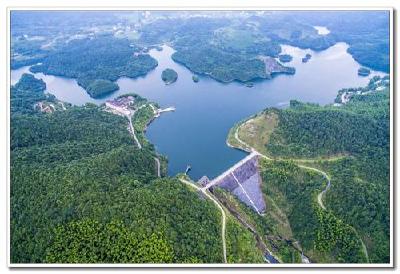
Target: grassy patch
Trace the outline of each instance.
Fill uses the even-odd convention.
[[[247,121],[240,125],[238,132],[238,137],[243,141],[263,154],[267,154],[266,146],[272,133],[278,124],[279,120],[277,114],[272,111],[266,111]]]

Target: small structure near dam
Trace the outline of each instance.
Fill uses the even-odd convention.
[[[240,200],[250,207],[260,215],[265,211],[266,206],[261,189],[261,179],[258,166],[260,155],[258,152],[253,151],[253,152],[216,178],[204,185],[203,184],[203,189],[212,188],[218,186],[228,191],[234,195]]]

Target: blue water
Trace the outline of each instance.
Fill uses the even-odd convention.
[[[128,92],[134,92],[152,101],[157,102],[161,107],[176,106],[176,111],[163,114],[149,126],[146,134],[148,139],[155,145],[157,152],[166,156],[169,161],[168,171],[171,176],[185,171],[187,164],[191,165],[192,169],[189,174],[193,179],[197,179],[204,175],[213,178],[245,156],[243,152],[230,148],[226,144],[226,139],[229,129],[237,122],[268,107],[285,107],[291,99],[324,104],[332,103],[339,89],[347,87],[356,87],[366,85],[371,77],[382,73],[374,72],[368,77],[361,77],[356,74],[360,65],[346,52],[347,44],[339,43],[322,52],[314,52],[310,50],[303,50],[288,46],[283,46],[283,51],[292,55],[294,60],[287,64],[296,68],[296,75],[280,75],[271,80],[257,82],[252,89],[237,83],[223,84],[207,77],[200,76],[200,80],[197,84],[192,81],[192,73],[182,65],[174,63],[170,57],[173,52],[172,48],[164,46],[162,51],[151,50],[150,54],[159,61],[158,67],[145,76],[136,79],[122,78],[117,81],[120,90],[105,98],[99,99],[90,98],[84,90],[78,86],[75,80],[46,75],[39,73],[35,76],[41,78],[47,83],[47,90],[61,100],[77,105],[81,105],[87,102],[99,103]],[[161,72],[166,68],[172,68],[178,72],[178,81],[170,85],[165,85],[161,79]],[[23,72],[27,72],[29,68],[25,67],[11,72],[11,83],[17,82]],[[307,53],[312,53],[311,61],[302,64],[301,59]]]

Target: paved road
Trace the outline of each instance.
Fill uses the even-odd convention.
[[[222,230],[221,234],[222,238],[223,252],[224,263],[227,263],[226,252],[226,241],[225,237],[226,225],[226,217],[225,212],[221,205],[219,203],[212,195],[208,193],[206,189],[203,189],[192,183],[187,180],[180,178],[179,180],[183,183],[190,186],[190,187],[194,188],[199,191],[200,191],[207,197],[213,201],[216,206],[220,209],[222,216]]]
[[[157,165],[157,176],[160,177],[161,177],[160,168],[160,162],[158,158],[156,157],[154,157],[155,161]]]
[[[250,152],[254,150],[253,148],[239,138],[238,132],[240,128],[240,127],[253,120],[255,118],[251,119],[250,119],[245,122],[237,127],[235,131],[235,132],[234,136],[237,141],[242,145],[241,149],[245,151]]]
[[[128,118],[131,131],[131,133],[133,136],[135,142],[139,149],[142,149],[142,146],[137,138],[136,134],[135,133],[134,126],[133,128],[131,117],[135,114],[133,113],[132,115],[128,115],[127,118]]]
[[[306,169],[314,171],[321,174],[327,181],[327,184],[324,190],[318,194],[318,202],[319,206],[325,210],[326,210],[326,207],[324,205],[322,200],[323,196],[326,192],[331,186],[331,181],[328,175],[324,172],[323,171],[316,168],[301,165],[297,165],[300,167],[304,169]]]
[[[331,185],[331,181],[329,176],[323,171],[316,168],[306,166],[298,164],[299,167],[302,168],[315,171],[316,172],[321,174],[327,180],[327,184],[324,190],[323,190],[319,193],[317,198],[319,206],[326,211],[326,207],[324,205],[322,200],[325,193],[330,189]],[[238,126],[235,132],[235,139],[242,145],[241,149],[248,151],[259,153],[260,156],[268,160],[274,160],[263,154],[258,152],[253,148],[249,145],[239,138],[238,133],[239,128],[243,125],[251,121],[253,119],[249,119],[249,120],[242,124]],[[363,251],[367,259],[367,262],[369,262],[369,257],[367,249],[363,241],[360,236],[358,236],[360,239]],[[299,160],[299,161],[308,162],[312,162],[313,160],[314,159],[306,160],[308,159]],[[334,160],[341,158],[342,157],[334,157]],[[358,232],[354,229],[356,233]]]

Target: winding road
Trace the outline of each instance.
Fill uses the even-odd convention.
[[[183,178],[178,179],[183,183],[191,187],[196,189],[197,191],[201,192],[206,196],[213,201],[216,206],[220,209],[222,217],[221,222],[222,229],[221,230],[223,253],[224,263],[227,263],[226,250],[226,240],[225,236],[226,230],[226,216],[225,212],[223,208],[219,203],[212,195],[208,193],[206,189],[203,189]]]
[[[239,138],[238,132],[240,127],[253,120],[255,118],[251,118],[253,119],[250,119],[245,122],[237,127],[234,134],[235,139],[244,147],[240,147],[240,149],[245,150],[243,151],[250,152],[255,151],[255,149],[250,146]],[[236,146],[230,145],[231,147],[235,147]],[[265,154],[264,156],[266,157]]]
[[[316,172],[322,175],[327,180],[327,184],[324,190],[321,191],[318,195],[318,202],[319,206],[325,210],[327,209],[324,205],[322,200],[323,196],[326,192],[331,186],[331,182],[329,176],[324,172],[323,171],[316,168],[306,166],[298,164],[296,165],[301,168],[311,170]],[[237,147],[247,152],[255,152],[257,153],[262,157],[268,160],[275,160],[257,151],[252,147],[248,144],[239,138],[239,134],[238,134],[240,127],[253,120],[255,118],[252,118],[237,127],[235,131],[234,136],[236,140],[242,147]]]
[[[322,192],[319,193],[317,198],[319,206],[323,209],[326,210],[326,208],[323,203],[322,198],[323,200],[323,196],[326,192],[331,186],[331,181],[329,176],[324,172],[320,170],[315,168],[302,165],[297,165],[301,168],[311,170],[315,172],[319,173],[327,180],[327,184],[325,188]]]
[[[329,176],[323,171],[319,169],[299,164],[296,165],[301,168],[311,170],[320,174],[327,180],[327,184],[325,188],[318,194],[317,199],[319,205],[323,210],[327,210],[324,204],[323,203],[323,197],[328,190],[330,189],[331,185],[331,181]],[[255,149],[239,138],[239,136],[238,132],[241,126],[253,120],[255,118],[252,118],[237,127],[234,136],[236,140],[243,147],[235,146],[238,148],[243,150],[247,152],[255,152],[257,153],[262,157],[268,160],[275,160],[271,158],[255,150]],[[364,253],[368,263],[369,261],[369,257],[367,249],[361,237],[357,236],[359,237],[362,247]],[[311,162],[314,160],[298,160],[303,162],[306,161]],[[231,144],[228,144],[232,147],[236,147]],[[353,228],[357,234],[358,235],[358,232]]]

